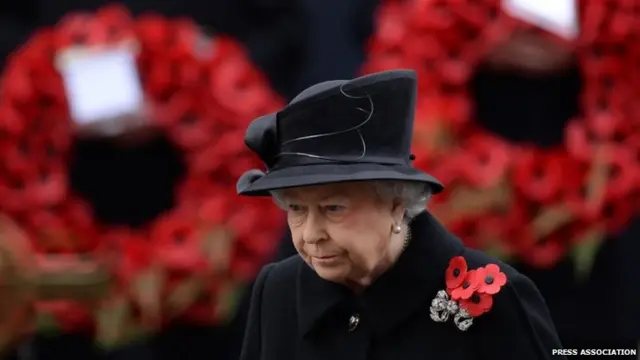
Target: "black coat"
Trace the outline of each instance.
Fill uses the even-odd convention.
[[[460,241],[448,232],[428,212],[418,216],[411,224],[413,239],[394,267],[384,274],[360,296],[355,296],[342,286],[323,280],[297,255],[280,262],[268,265],[262,270],[254,287],[241,360],[299,360],[422,359],[520,359],[552,359],[552,350],[562,347],[544,301],[533,283],[508,265],[499,262],[478,251],[465,248]],[[459,331],[452,322],[436,323],[430,317],[430,305],[437,292],[445,288],[445,272],[452,257],[462,255],[471,269],[497,262],[509,281],[494,298],[493,308],[487,313],[475,319],[473,325],[466,331]],[[357,328],[350,327],[352,316],[358,316]]]

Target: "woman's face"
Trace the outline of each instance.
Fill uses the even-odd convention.
[[[365,182],[353,182],[337,184],[297,188],[284,191],[283,196],[288,215],[288,223],[292,234],[294,245],[301,257],[316,271],[319,276],[327,280],[355,286],[366,286],[381,272],[393,262],[402,249],[404,232],[400,234],[392,234],[392,228],[396,225],[401,225],[404,210],[401,205],[390,201],[382,201],[377,195],[373,184]]]

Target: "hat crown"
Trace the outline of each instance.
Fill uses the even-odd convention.
[[[260,156],[270,170],[295,166],[337,162],[370,163],[389,165],[409,165],[417,87],[416,74],[409,70],[395,70],[361,77],[350,81],[338,80],[317,84],[303,91],[278,113],[259,118],[250,125],[245,141],[250,148]]]
[[[412,157],[410,153],[417,88],[416,74],[409,70],[394,70],[361,77],[350,81],[340,80],[317,84],[301,92],[281,111],[260,117],[250,124],[245,137],[245,144],[264,161],[268,168],[266,173],[256,169],[245,172],[238,180],[236,187],[238,194],[252,196],[268,196],[272,190],[287,188],[354,181],[384,180],[417,182],[430,187],[433,193],[441,192],[443,185],[432,176],[414,168],[411,163]]]

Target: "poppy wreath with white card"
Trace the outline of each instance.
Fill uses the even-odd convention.
[[[75,302],[67,303],[63,292],[54,303],[41,303],[40,310],[53,313],[62,327],[69,330],[90,329],[105,318],[110,321],[104,337],[117,342],[132,317],[149,329],[180,317],[212,324],[232,316],[235,291],[243,284],[253,278],[273,249],[280,235],[282,221],[271,200],[236,198],[235,181],[246,169],[258,166],[259,162],[243,145],[244,132],[250,121],[258,115],[275,111],[282,103],[236,41],[222,37],[206,37],[194,23],[184,19],[169,19],[151,14],[134,18],[122,7],[110,6],[93,13],[71,14],[52,27],[39,30],[8,59],[0,85],[0,150],[3,160],[0,169],[0,211],[12,218],[28,235],[33,250],[43,258],[53,254],[95,259],[109,266],[113,293],[96,314]],[[142,228],[104,225],[93,215],[92,206],[71,189],[67,170],[75,136],[117,137],[139,128],[163,132],[180,151],[187,168],[185,176],[175,191],[175,207]]]
[[[575,255],[577,269],[587,275],[595,251],[603,239],[623,228],[639,209],[640,180],[639,145],[640,124],[637,100],[640,81],[636,75],[638,53],[633,36],[640,22],[634,15],[634,1],[614,0],[605,2],[568,0],[555,1],[513,0],[453,1],[387,0],[380,8],[363,73],[369,73],[396,68],[413,68],[417,70],[420,90],[415,124],[414,149],[416,166],[433,174],[445,184],[445,193],[434,198],[430,210],[469,245],[508,259],[515,259],[539,268],[550,268],[570,254]],[[568,121],[558,145],[547,148],[509,141],[485,129],[477,120],[470,85],[478,67],[489,61],[504,62],[510,58],[495,51],[510,44],[515,37],[535,41],[546,55],[525,65],[532,71],[545,71],[540,65],[561,66],[566,61],[575,59],[582,75],[577,115]],[[510,49],[524,54],[525,49]]]

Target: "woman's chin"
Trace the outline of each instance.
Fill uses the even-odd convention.
[[[330,265],[325,263],[317,262],[312,261],[311,266],[318,275],[325,280],[335,282],[341,282],[342,278],[343,280],[346,272],[344,267],[340,264],[332,264]]]

